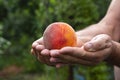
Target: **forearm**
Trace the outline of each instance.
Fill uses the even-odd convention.
[[[76,32],[78,38],[83,41],[86,42],[90,40],[97,35],[102,34],[107,34],[111,36],[112,36],[111,31],[110,33],[110,29],[104,29],[107,27],[102,23],[98,23],[93,25],[92,25],[82,30]]]
[[[108,16],[105,16],[109,18],[109,22],[113,23],[112,22],[116,23],[120,21],[120,9],[119,11],[120,7],[120,4],[119,6],[120,0],[112,0],[112,1],[109,7],[106,15]],[[111,23],[109,23],[109,24],[110,24]]]
[[[81,36],[84,37],[84,36],[87,37],[86,41],[90,40],[91,38],[99,34],[106,34],[112,37],[113,40],[118,41],[120,40],[120,30],[119,32],[120,28],[120,9],[119,11],[120,5],[119,6],[120,0],[112,0],[112,1],[107,12],[105,16],[101,21],[96,24],[86,28],[77,32],[76,32],[78,37],[82,38],[81,37]]]
[[[109,30],[111,34],[112,39],[116,41],[119,41],[120,37],[120,30],[119,32],[120,28],[120,8],[119,10],[120,7],[119,2],[120,4],[120,0],[112,0],[112,1],[109,7],[105,17],[98,23],[102,23],[102,24],[106,25],[106,28],[104,29],[109,29]]]

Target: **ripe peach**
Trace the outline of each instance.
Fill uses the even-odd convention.
[[[73,47],[76,46],[77,42],[77,40],[76,35],[74,30],[69,24],[62,22],[56,22],[51,24],[46,28],[45,32],[44,30],[43,39],[45,48],[50,49],[61,49],[62,47],[69,46]]]

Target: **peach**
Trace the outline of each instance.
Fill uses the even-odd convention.
[[[43,34],[43,39],[45,48],[50,49],[61,49],[62,47],[69,46],[73,47],[76,46],[77,42],[77,40],[76,35],[74,30],[69,24],[62,22],[57,22],[50,24],[46,29]]]

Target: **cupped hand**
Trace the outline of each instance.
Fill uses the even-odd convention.
[[[108,35],[102,34],[99,35],[95,36],[93,39],[86,43],[81,47],[65,47],[59,50],[51,50],[50,53],[51,58],[50,59],[51,62],[56,62],[56,64],[57,62],[56,67],[60,67],[65,65],[68,64],[75,64],[90,65],[96,65],[108,58],[112,51],[112,43],[111,39]]]
[[[51,63],[50,60],[50,51],[47,49],[45,49],[43,41],[43,37],[41,37],[41,38],[33,42],[31,52],[34,56],[36,56],[39,61],[48,65],[54,66],[54,62]]]

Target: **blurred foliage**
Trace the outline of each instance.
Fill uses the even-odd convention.
[[[42,28],[43,32],[44,30],[47,26],[48,25],[53,22],[58,21],[66,22],[73,26],[74,30],[75,28],[76,30],[84,27],[91,23],[91,24],[96,22],[99,17],[99,15],[97,11],[97,5],[96,5],[92,2],[89,0],[81,1],[83,0],[73,0],[75,1],[71,0],[67,1],[69,0],[45,0],[47,1],[43,1],[43,3],[39,3],[39,8],[40,9],[36,10],[38,25]],[[62,3],[64,4],[59,4]]]
[[[32,42],[38,38],[42,36],[43,32],[48,25],[53,22],[59,21],[66,22],[72,26],[76,30],[78,30],[90,25],[98,22],[105,14],[107,10],[109,4],[111,0],[0,0],[0,50],[0,54],[3,53],[5,54],[0,55],[0,69],[2,70],[5,66],[9,66],[13,64],[23,67],[24,67],[24,72],[27,73],[33,73],[37,72],[41,73],[41,77],[42,78],[38,80],[45,80],[43,78],[46,76],[51,77],[48,79],[52,80],[56,77],[56,80],[58,80],[57,77],[60,80],[66,80],[67,72],[67,68],[64,68],[56,70],[57,69],[49,67],[45,65],[44,65],[36,60],[30,53],[30,50]],[[113,69],[109,66],[105,64],[100,64],[100,65],[93,67],[87,67],[79,66],[74,68],[76,69],[77,67],[77,72],[75,71],[76,74],[83,75],[86,79],[87,80],[112,80],[112,78],[110,78],[112,71],[111,73],[107,72]],[[37,80],[39,79],[34,79]]]
[[[3,54],[5,50],[9,47],[11,43],[7,40],[2,37],[2,34],[3,26],[4,25],[0,24],[0,54]]]

